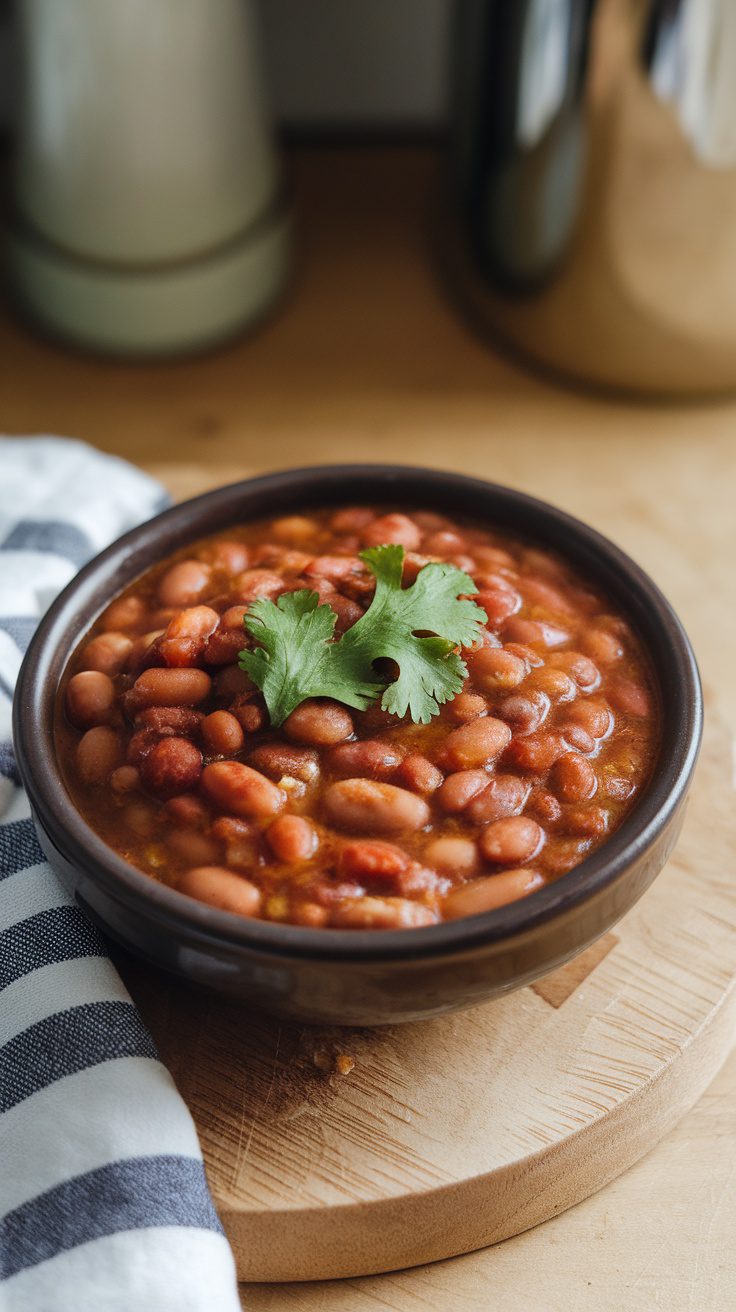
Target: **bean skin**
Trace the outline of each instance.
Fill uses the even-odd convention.
[[[578,701],[565,709],[565,723],[581,726],[593,739],[605,739],[613,729],[614,721],[610,709],[605,702],[592,698]]]
[[[202,756],[198,749],[187,739],[168,737],[160,740],[143,759],[139,767],[142,780],[146,788],[160,796],[170,797],[177,793],[185,792],[197,785],[202,769]]]
[[[288,738],[298,743],[310,746],[327,746],[337,744],[352,736],[354,730],[351,716],[345,708],[335,702],[326,699],[304,701],[289,716],[284,723],[283,728]]]
[[[179,562],[171,567],[164,575],[159,584],[158,595],[161,606],[178,608],[190,606],[197,602],[210,586],[212,572],[210,566],[201,561],[192,559]]]
[[[347,901],[334,909],[329,921],[335,928],[360,929],[400,929],[436,923],[437,916],[426,907],[416,902],[401,898],[382,898],[364,896],[353,901]]]
[[[413,753],[404,759],[399,766],[396,775],[397,781],[411,791],[425,795],[433,794],[443,784],[443,776],[440,770],[425,757],[419,754]]]
[[[140,784],[140,775],[138,770],[134,765],[124,764],[114,770],[110,778],[110,784],[114,791],[120,793],[130,792],[136,790]]]
[[[548,667],[543,667],[531,671],[524,684],[524,692],[528,689],[543,693],[552,703],[566,703],[574,700],[578,690],[575,681],[562,671]]]
[[[428,844],[424,851],[424,859],[428,865],[444,874],[460,876],[466,878],[476,873],[478,866],[478,853],[475,843],[470,839],[458,836],[440,836]]]
[[[457,813],[464,810],[475,796],[488,786],[489,776],[487,772],[483,770],[456,771],[448,775],[437,794],[437,800],[442,809],[451,814]]]
[[[77,728],[88,728],[109,723],[113,713],[115,701],[115,688],[111,678],[103,672],[90,670],[75,674],[68,683],[66,693],[66,705],[69,718]]]
[[[609,690],[609,696],[614,708],[624,714],[637,718],[644,718],[651,714],[652,706],[650,695],[646,689],[630,680],[620,678]]]
[[[102,627],[105,632],[134,630],[141,627],[145,621],[146,609],[141,598],[133,595],[117,599],[107,608],[102,618]]]
[[[308,861],[318,848],[318,837],[313,825],[306,818],[296,815],[283,815],[274,820],[267,831],[266,838],[268,843],[278,860],[288,864],[296,864]]]
[[[449,717],[458,724],[467,723],[488,713],[488,703],[480,694],[468,692],[461,692],[448,704],[447,713]]]
[[[624,647],[621,641],[613,634],[601,629],[593,629],[583,635],[580,643],[584,653],[588,656],[599,666],[605,666],[615,663],[624,656]]]
[[[338,867],[341,876],[359,881],[376,879],[383,880],[394,880],[408,869],[411,860],[403,850],[392,844],[377,840],[364,840],[345,844],[340,853]]]
[[[493,693],[500,691],[508,691],[518,686],[526,676],[528,667],[525,661],[513,653],[503,648],[491,648],[483,647],[468,657],[468,663],[474,684],[484,692]]]
[[[489,824],[483,831],[479,844],[481,852],[486,860],[494,863],[513,866],[522,864],[532,859],[539,851],[544,840],[544,832],[535,820],[524,816],[518,815],[499,819]]]
[[[350,507],[335,512],[330,520],[330,526],[334,532],[341,534],[358,532],[372,522],[375,516],[372,510],[362,507]]]
[[[361,540],[366,547],[376,546],[386,544],[399,544],[409,551],[417,551],[420,547],[422,535],[420,530],[411,518],[399,513],[383,515],[374,520],[362,529]]]
[[[552,654],[551,661],[553,667],[566,673],[584,693],[589,693],[593,691],[600,685],[601,679],[599,670],[590,658],[579,652],[566,651]]]
[[[97,671],[112,676],[121,673],[126,667],[133,644],[131,638],[119,632],[111,631],[96,635],[85,647],[82,653],[82,666],[85,671]]]
[[[597,790],[597,777],[593,767],[587,759],[574,752],[568,752],[561,756],[552,767],[549,778],[549,786],[562,802],[581,802],[591,799]]]
[[[213,866],[201,866],[190,869],[183,874],[178,885],[178,891],[218,909],[249,917],[257,916],[260,910],[262,898],[260,890],[246,878],[223,867]]]
[[[324,798],[325,810],[331,822],[341,828],[353,829],[360,833],[388,833],[419,830],[429,822],[430,812],[426,802],[414,794],[390,784],[358,778],[352,778],[334,783],[327,788]]]
[[[530,791],[530,783],[519,776],[499,774],[494,776],[486,787],[470,801],[466,813],[467,817],[472,824],[484,824],[517,814],[523,810]]]
[[[570,636],[569,632],[555,625],[544,622],[526,619],[513,615],[504,625],[504,639],[510,642],[524,644],[538,643],[548,648],[555,648],[569,641]]]
[[[504,760],[515,767],[536,774],[545,774],[552,766],[557,759],[567,748],[563,738],[559,734],[539,732],[531,734],[526,737],[515,738],[507,750]]]
[[[388,779],[395,773],[403,758],[403,751],[391,743],[375,739],[371,739],[361,742],[348,742],[337,746],[330,751],[327,760],[329,769],[335,773],[347,777],[361,776],[376,779]]]
[[[445,919],[452,920],[496,909],[526,896],[543,886],[544,880],[538,872],[527,868],[506,870],[499,874],[475,879],[450,892],[444,899],[443,910]]]
[[[280,743],[269,743],[258,746],[249,756],[249,765],[276,780],[286,775],[300,780],[306,783],[314,781],[318,778],[320,770],[318,753],[314,750]]]
[[[158,644],[161,657],[166,665],[172,667],[181,667],[194,664],[202,654],[208,639],[219,625],[219,614],[208,606],[196,606],[180,611],[171,619],[163,636]]]
[[[223,761],[207,765],[202,772],[202,787],[206,795],[222,810],[236,816],[248,819],[267,819],[276,815],[282,808],[286,800],[285,794],[264,776],[250,767],[235,761]]]
[[[518,592],[510,588],[484,588],[474,596],[473,600],[485,611],[489,625],[496,627],[505,623],[521,608],[522,600]]]
[[[527,692],[518,692],[508,696],[498,703],[497,710],[500,717],[510,725],[516,735],[526,735],[539,729],[546,719],[550,709],[550,698],[544,693],[534,689]]]
[[[177,668],[151,667],[143,672],[136,681],[133,688],[134,702],[141,708],[152,706],[192,706],[205,699],[211,691],[211,678],[206,672],[195,668]]]
[[[511,739],[511,729],[499,719],[485,715],[452,731],[445,741],[442,758],[451,770],[465,770],[487,765],[507,747]]]
[[[273,536],[279,541],[291,544],[299,544],[307,541],[314,536],[318,529],[316,521],[304,516],[292,515],[279,518],[272,523],[271,530]]]
[[[81,739],[77,747],[76,756],[76,765],[81,778],[88,784],[102,784],[119,767],[123,759],[123,750],[119,735],[109,727],[97,726],[88,730]]]
[[[242,750],[245,740],[244,732],[238,720],[229,712],[222,710],[218,710],[205,717],[202,722],[201,727],[202,737],[206,747],[212,753],[219,755],[233,755]]]

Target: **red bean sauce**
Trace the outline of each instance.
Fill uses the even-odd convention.
[[[562,558],[483,527],[424,512],[405,513],[363,507],[321,511],[248,524],[195,544],[152,569],[112,602],[74,655],[62,685],[57,722],[58,747],[71,795],[87,822],[122,856],[152,877],[204,902],[244,915],[312,927],[391,928],[428,925],[497,907],[527,895],[570,870],[614,832],[647,782],[658,744],[658,714],[644,651],[626,619]],[[242,618],[252,600],[300,588],[312,588],[337,612],[337,634],[352,626],[370,603],[374,581],[357,556],[362,548],[389,542],[403,544],[407,585],[428,560],[447,560],[473,575],[488,622],[482,640],[464,653],[469,673],[463,690],[428,726],[397,719],[375,708],[360,713],[328,700],[304,702],[277,731],[271,728],[262,696],[236,662],[246,642]]]

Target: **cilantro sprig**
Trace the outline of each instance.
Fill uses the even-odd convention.
[[[384,545],[363,550],[361,558],[377,581],[371,607],[335,642],[336,613],[326,604],[320,604],[318,594],[305,590],[282,594],[275,603],[263,597],[253,601],[243,620],[246,631],[260,646],[240,652],[239,663],[264,694],[272,725],[279,726],[303,700],[326,696],[361,711],[379,700],[383,710],[402,718],[408,712],[414,722],[426,723],[461,690],[468,670],[457,649],[473,644],[487,618],[484,611],[466,595],[478,592],[472,577],[450,564],[433,562],[423,567],[410,587],[402,588],[404,549],[398,545]],[[399,676],[391,683],[377,673],[375,662],[384,657],[393,660],[399,667]]]

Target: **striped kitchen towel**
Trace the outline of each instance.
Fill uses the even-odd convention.
[[[0,1308],[6,1312],[235,1312],[239,1307],[233,1259],[210,1198],[193,1121],[107,954],[104,940],[81,913],[43,858],[14,765],[10,715],[12,692],[24,650],[42,613],[83,562],[120,534],[160,510],[167,501],[158,484],[126,464],[72,440],[0,438]]]

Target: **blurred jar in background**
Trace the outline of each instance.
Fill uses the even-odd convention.
[[[56,334],[94,350],[117,354],[154,355],[193,351],[222,339],[261,317],[282,289],[288,267],[289,227],[264,100],[251,0],[17,0],[22,73],[14,196],[15,219],[9,245],[11,279],[19,302],[30,315]]]
[[[736,388],[736,0],[457,0],[454,39],[448,268],[473,317],[511,346],[553,370],[593,384],[650,393],[692,395]]]

